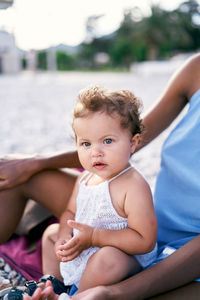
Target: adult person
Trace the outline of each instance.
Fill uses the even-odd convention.
[[[200,161],[199,156],[200,109],[200,53],[188,60],[172,77],[158,104],[143,118],[146,131],[144,142],[141,147],[149,143],[171,124],[188,102],[190,107],[184,119],[178,125],[169,138],[163,151],[162,167],[156,190],[156,197],[161,195],[160,186],[164,196],[168,188],[167,199],[161,199],[162,204],[168,201],[171,195],[176,196],[173,201],[169,201],[169,207],[173,210],[168,210],[166,204],[163,208],[159,204],[160,199],[156,198],[156,207],[158,219],[158,240],[161,238],[159,234],[164,233],[163,237],[160,241],[164,247],[171,241],[173,248],[180,248],[162,261],[130,278],[112,286],[94,288],[74,297],[74,299],[144,299],[176,288],[185,285],[200,276],[200,242],[199,199],[200,185],[198,180]],[[71,152],[54,158],[40,159],[34,158],[15,162],[5,161],[1,163],[1,176],[2,180],[1,187],[13,187],[8,190],[3,191],[4,196],[10,203],[18,205],[20,201],[19,196],[23,195],[27,196],[31,186],[34,190],[34,183],[39,185],[39,189],[44,189],[45,183],[48,188],[48,182],[53,176],[56,180],[60,178],[64,182],[72,177],[61,174],[57,171],[41,171],[48,168],[71,167],[76,167],[78,163],[77,156]],[[2,207],[3,214],[7,215],[7,219],[3,218],[1,228],[8,224],[9,210],[3,200]],[[38,198],[35,199],[59,215],[60,210],[54,208],[55,200],[49,208],[48,202]],[[9,229],[10,235],[20,218],[20,213],[16,214],[12,212],[13,222]],[[91,273],[91,277],[95,275],[95,268],[91,269],[89,263],[85,271]],[[166,174],[170,174],[167,185],[163,184]],[[174,221],[174,232],[167,220]],[[166,208],[164,224],[162,224],[163,215],[161,215]],[[69,194],[71,185],[65,191]],[[3,235],[5,241],[8,236],[7,233]],[[23,205],[18,209],[22,213]],[[173,189],[178,187],[174,195]],[[0,194],[0,201],[2,202],[2,194]],[[179,202],[184,198],[184,204]],[[169,239],[175,239],[175,244]],[[33,176],[37,171],[41,172]],[[52,293],[49,298],[53,299]],[[73,185],[73,178],[70,183]]]

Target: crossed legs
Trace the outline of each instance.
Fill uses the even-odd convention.
[[[111,284],[116,283],[134,274],[138,273],[141,269],[140,265],[135,258],[114,247],[106,246],[107,247],[100,248],[95,254],[91,256],[87,263],[86,268],[82,275],[79,286],[79,292],[86,290],[86,289],[100,285],[107,285]],[[54,245],[56,241],[59,228],[59,224],[51,224],[45,231],[43,235],[42,244],[42,251],[43,273],[46,274],[51,274],[57,277],[58,279],[63,280],[60,274],[59,267],[59,262],[56,257],[54,250]]]

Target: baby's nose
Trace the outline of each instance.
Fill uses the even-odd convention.
[[[92,156],[94,157],[98,157],[103,155],[103,154],[102,150],[100,146],[93,146],[92,151]]]

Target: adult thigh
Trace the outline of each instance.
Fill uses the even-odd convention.
[[[23,188],[24,196],[27,198],[35,200],[51,212],[55,216],[59,218],[66,207],[66,206],[71,195],[78,172],[63,171],[57,170],[48,170],[39,173],[32,177],[29,181],[25,183]]]
[[[14,232],[22,216],[28,199],[32,199],[39,203],[51,212],[55,216],[59,218],[65,208],[67,204],[73,188],[78,172],[63,171],[55,170],[48,170],[39,173],[33,176],[26,182],[16,187],[5,190],[0,191],[0,244],[5,243]]]
[[[21,218],[27,201],[23,194],[21,184],[20,186],[10,189],[0,191],[0,244],[6,242],[13,233],[15,230]]]

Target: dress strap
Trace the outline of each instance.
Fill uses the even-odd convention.
[[[112,181],[127,171],[133,167],[131,166],[127,167],[127,168],[123,170],[115,176],[108,180],[108,182],[111,182]]]
[[[83,182],[84,180],[86,184],[87,182],[93,174],[88,171],[85,171],[85,172],[81,177],[79,181],[79,184]]]

